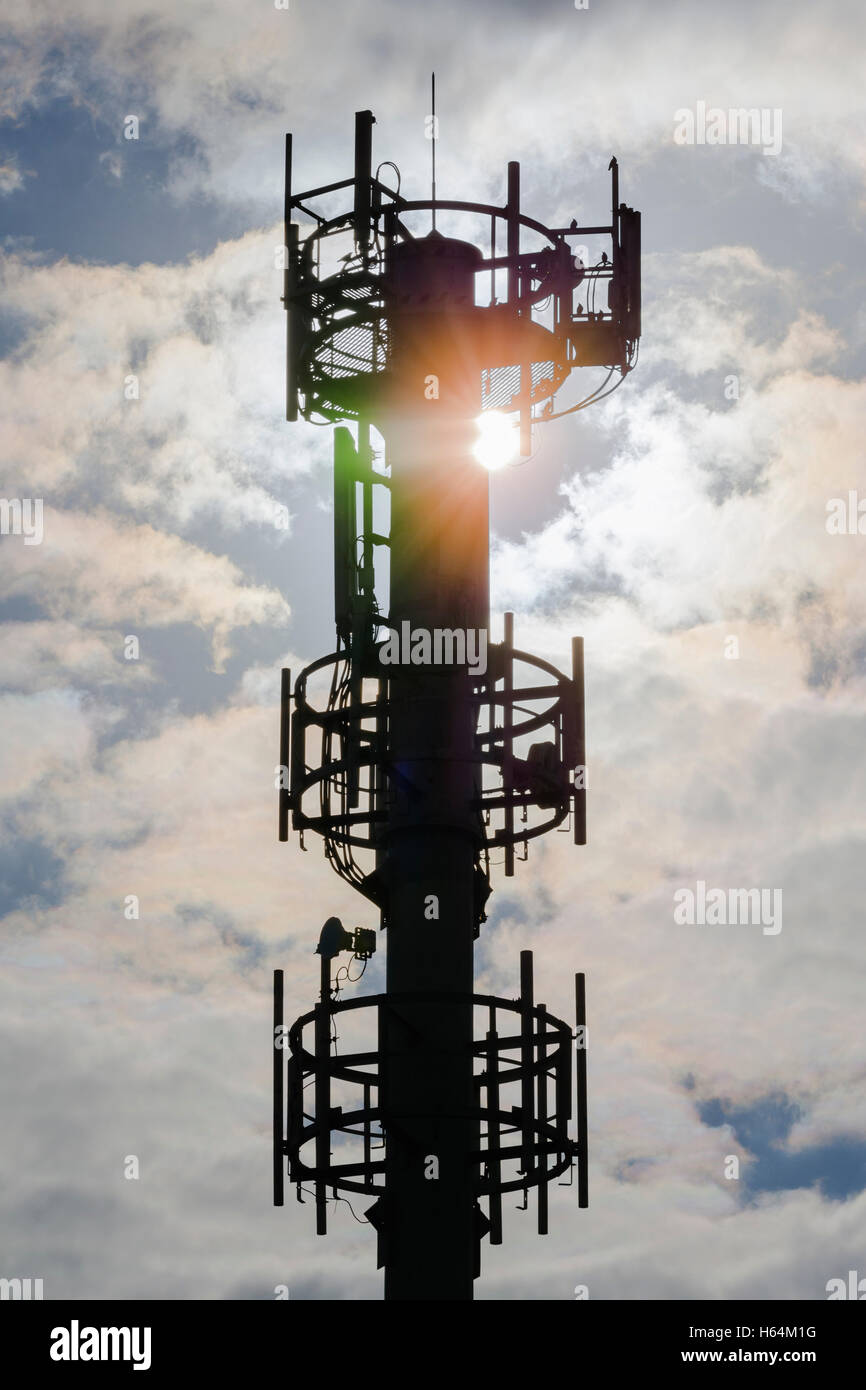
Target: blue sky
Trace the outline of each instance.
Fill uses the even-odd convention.
[[[285,1282],[295,1298],[380,1298],[371,1232],[337,1210],[329,1241],[315,1240],[307,1206],[269,1207],[269,995],[271,969],[287,969],[288,1010],[305,1011],[316,993],[315,939],[326,915],[374,926],[313,845],[276,844],[274,782],[280,665],[299,668],[331,648],[330,431],[284,423],[280,277],[282,134],[293,130],[299,186],[349,173],[353,111],[373,107],[375,157],[398,161],[406,189],[427,192],[429,146],[423,136],[430,68],[437,67],[442,196],[503,201],[506,160],[522,160],[524,204],[544,221],[603,218],[610,154],[620,157],[622,198],[643,211],[645,296],[640,368],[608,402],[548,428],[534,461],[493,480],[493,627],[513,607],[519,645],[566,666],[571,632],[586,636],[591,844],[580,852],[553,835],[507,885],[498,875],[478,954],[479,988],[513,994],[520,948],[535,949],[540,998],[568,1017],[568,972],[587,970],[591,1029],[592,1208],[578,1212],[572,1191],[553,1189],[553,1235],[541,1241],[509,1210],[504,1247],[485,1251],[479,1298],[568,1299],[579,1281],[597,1298],[813,1298],[864,1258],[866,1107],[863,1060],[864,538],[827,533],[827,501],[865,495],[863,15],[855,4],[601,4],[316,3],[290,6],[46,0],[5,17],[9,78],[0,121],[4,305],[0,326],[4,430],[2,496],[44,498],[44,542],[0,537],[0,818],[0,1043],[4,1052],[0,1275],[45,1278],[46,1297],[268,1298]],[[698,881],[782,889],[784,929],[675,925],[673,893]],[[782,111],[782,150],[674,143],[675,111],[701,103]],[[126,1155],[140,1157],[140,1180],[123,1179]],[[140,116],[140,139],[123,139],[127,115]],[[140,660],[123,659],[128,634],[140,638]],[[723,1176],[730,1154],[742,1160],[739,1182]],[[139,399],[124,399],[128,374],[139,376]]]

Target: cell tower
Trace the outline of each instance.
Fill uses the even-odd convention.
[[[520,952],[520,994],[514,999],[474,993],[473,948],[485,918],[492,859],[510,876],[532,839],[571,822],[575,844],[586,844],[583,643],[574,637],[570,675],[514,647],[513,615],[506,614],[501,642],[489,642],[489,475],[475,456],[481,428],[515,419],[521,455],[531,455],[533,431],[598,399],[635,365],[640,328],[640,214],[619,202],[617,162],[613,159],[611,225],[548,227],[520,211],[520,165],[509,162],[505,206],[436,200],[435,174],[430,200],[406,200],[394,164],[372,165],[372,112],[356,113],[354,175],[300,194],[292,190],[292,139],[286,136],[284,294],[287,317],[287,417],[334,425],[334,582],[337,647],[296,677],[282,671],[279,835],[319,833],[332,866],[378,914],[388,950],[385,993],[339,998],[345,967],[332,980],[332,962],[344,950],[365,964],[376,949],[377,932],[328,918],[320,937],[321,991],[315,1007],[288,1027],[283,1023],[283,971],[274,979],[274,1202],[283,1205],[285,1177],[315,1203],[317,1233],[325,1234],[328,1197],[368,1198],[388,1300],[470,1300],[485,1240],[502,1243],[502,1195],[536,1192],[539,1234],[548,1229],[548,1184],[576,1172],[578,1203],[587,1207],[586,1020],[583,974],[576,975],[576,1032],[534,999],[532,952]],[[607,367],[607,380],[582,401],[556,411],[554,398],[576,367]],[[451,227],[464,218],[470,241],[437,230],[436,216]]]

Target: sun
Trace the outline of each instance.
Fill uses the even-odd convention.
[[[479,437],[473,449],[474,456],[487,470],[494,471],[511,464],[517,457],[519,452],[519,433],[516,423],[500,411],[489,410],[482,413],[476,420]]]

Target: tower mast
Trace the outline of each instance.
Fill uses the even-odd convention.
[[[488,474],[474,458],[480,426],[493,410],[518,417],[521,453],[530,454],[532,431],[554,418],[553,398],[575,367],[596,365],[624,378],[635,360],[640,327],[640,214],[619,204],[616,161],[612,226],[547,228],[520,210],[519,166],[510,163],[505,207],[440,201],[410,201],[372,173],[372,113],[357,112],[354,178],[294,195],[287,153],[285,306],[289,314],[287,415],[335,423],[335,652],[283,683],[279,830],[321,833],[329,861],[378,913],[387,944],[386,993],[339,1000],[331,980],[332,961],[343,950],[366,962],[376,949],[376,931],[327,920],[321,936],[322,988],[316,1008],[284,1028],[282,971],[275,972],[274,1075],[275,1202],[282,1204],[284,1178],[315,1191],[318,1233],[326,1232],[328,1191],[367,1194],[389,1300],[469,1300],[481,1266],[481,1241],[502,1242],[502,1194],[537,1191],[539,1233],[547,1232],[547,1184],[576,1167],[579,1204],[588,1204],[584,976],[576,976],[576,1033],[534,1000],[531,951],[522,952],[517,1000],[474,993],[473,953],[490,891],[490,852],[502,852],[506,875],[514,873],[515,849],[571,819],[576,844],[586,843],[582,640],[574,639],[570,676],[515,648],[512,614],[498,643],[490,637]],[[471,241],[411,230],[417,214],[435,209],[490,219],[488,253]],[[351,212],[327,218],[309,205],[344,188],[351,195]],[[332,1050],[332,1036],[371,1020],[372,1040]],[[611,238],[613,255],[573,254],[574,239]],[[376,563],[388,548],[390,600],[383,604]],[[373,528],[384,496],[391,500],[388,535]],[[349,237],[352,247],[332,271],[333,245]],[[385,469],[371,447],[371,426],[384,439]],[[505,222],[506,255],[496,255],[496,220]],[[509,282],[504,304],[495,295],[497,272]],[[313,222],[305,238],[292,214]],[[606,282],[609,307],[594,307]],[[489,303],[478,302],[481,284],[490,287]]]

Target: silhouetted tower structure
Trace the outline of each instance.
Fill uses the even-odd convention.
[[[406,198],[372,171],[372,113],[356,114],[354,177],[298,194],[291,190],[291,136],[286,141],[287,418],[334,422],[334,576],[337,649],[292,680],[283,672],[279,833],[316,831],[334,868],[379,912],[387,943],[386,993],[337,999],[331,963],[342,950],[365,962],[375,950],[377,934],[329,919],[321,933],[321,996],[313,1011],[284,1027],[282,971],[274,973],[274,1201],[282,1205],[286,1162],[299,1198],[314,1194],[319,1233],[325,1233],[328,1192],[374,1196],[365,1216],[376,1226],[387,1300],[471,1299],[483,1237],[502,1242],[502,1194],[537,1189],[539,1233],[547,1232],[548,1183],[576,1167],[579,1204],[587,1206],[586,1029],[583,975],[576,976],[576,1032],[534,1000],[531,952],[522,951],[518,999],[474,994],[473,953],[490,891],[491,854],[500,853],[509,876],[521,846],[571,819],[576,845],[586,840],[582,639],[573,639],[570,675],[515,648],[510,613],[500,642],[489,641],[489,475],[475,458],[480,422],[517,416],[521,454],[530,454],[533,427],[583,407],[634,366],[640,329],[640,214],[619,203],[615,159],[611,226],[549,228],[520,212],[519,165],[509,164],[506,206]],[[607,381],[584,400],[556,413],[553,398],[575,367],[606,366]],[[439,222],[463,213],[489,229],[486,249],[435,230]],[[315,209],[345,191],[351,203],[336,215]],[[388,612],[379,601],[386,563],[391,574]],[[609,239],[613,250],[589,254],[598,239]],[[433,212],[434,231],[418,227]]]

